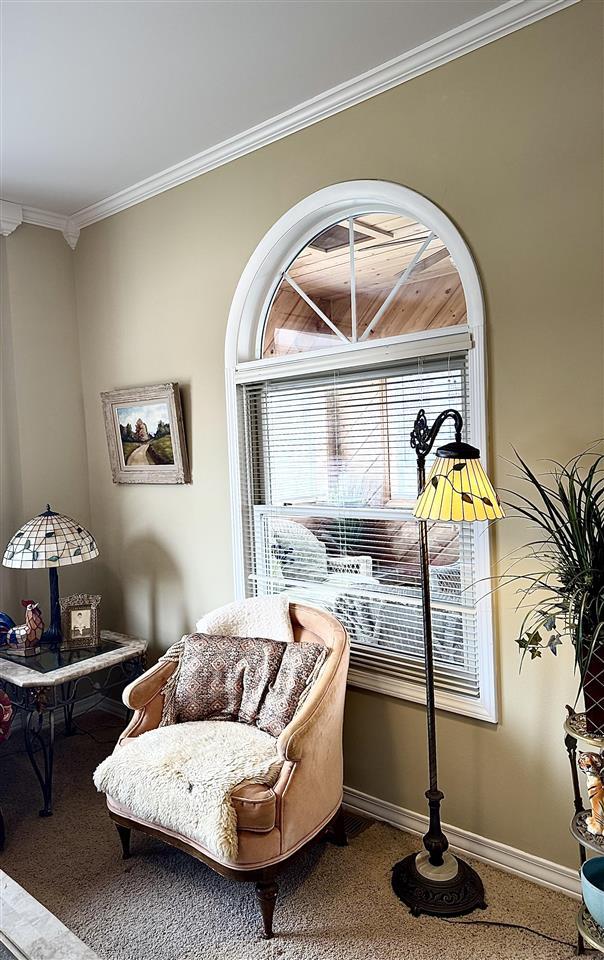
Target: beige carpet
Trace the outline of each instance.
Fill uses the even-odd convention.
[[[284,872],[275,915],[276,939],[268,943],[259,937],[259,923],[252,886],[223,880],[197,861],[158,842],[133,833],[133,859],[122,862],[117,835],[91,782],[91,772],[112,747],[80,734],[68,740],[59,734],[56,747],[55,816],[46,820],[38,818],[39,792],[25,757],[14,753],[19,744],[14,736],[0,751],[0,799],[7,823],[7,848],[0,858],[2,867],[106,960],[374,960],[556,960],[573,956],[573,949],[524,931],[428,918],[413,919],[390,890],[390,869],[396,860],[416,847],[418,840],[378,823],[359,835],[346,849],[316,843]],[[480,920],[525,924],[557,938],[574,943],[576,901],[476,863],[484,880],[489,908],[466,919],[471,923]],[[105,741],[118,732],[98,715],[82,718],[80,724]]]

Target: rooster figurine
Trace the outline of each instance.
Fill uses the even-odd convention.
[[[0,614],[0,646],[8,646],[12,654],[22,656],[34,655],[40,653],[40,641],[44,626],[39,604],[32,600],[22,600],[22,605],[25,609],[25,624],[17,626],[7,614]]]

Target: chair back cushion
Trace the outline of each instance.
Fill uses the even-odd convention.
[[[228,637],[194,634],[185,639],[174,697],[175,716],[176,722],[203,720],[230,720],[254,725],[276,737],[292,718],[302,697],[317,674],[327,650],[321,643],[287,643],[259,638]]]

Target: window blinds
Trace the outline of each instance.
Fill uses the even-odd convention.
[[[331,610],[345,625],[351,638],[352,664],[359,669],[416,684],[424,684],[423,639],[418,533],[412,510],[417,493],[416,458],[408,439],[419,408],[425,408],[430,423],[442,409],[453,407],[461,411],[470,436],[467,352],[405,361],[385,367],[241,384],[238,388],[238,403],[245,582],[247,595],[286,593],[293,600]],[[432,524],[429,534],[436,686],[458,696],[480,696],[475,602],[473,530],[466,525]],[[452,425],[445,424],[438,443],[453,439]]]

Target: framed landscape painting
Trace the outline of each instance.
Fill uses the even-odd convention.
[[[117,483],[190,483],[190,475],[178,383],[167,383],[153,386],[109,391],[101,394],[113,480]]]

